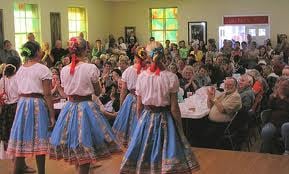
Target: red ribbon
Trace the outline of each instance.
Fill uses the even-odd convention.
[[[71,58],[72,56],[72,60],[70,68],[70,74],[73,75],[74,74],[76,65],[79,61],[79,60],[75,54],[72,54]]]
[[[154,62],[153,62],[150,67],[150,71],[155,73],[156,75],[160,75],[161,70],[159,66]]]

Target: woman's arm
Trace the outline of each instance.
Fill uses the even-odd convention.
[[[94,88],[94,92],[96,96],[99,96],[101,92],[101,89],[100,82],[98,81],[94,83],[92,83]]]
[[[177,94],[178,93],[170,93],[170,97],[171,109],[172,115],[174,119],[175,120],[178,127],[181,128],[182,131],[182,125],[181,114],[178,103]]]
[[[64,89],[60,86],[62,85],[57,85],[57,89],[62,99],[63,98],[67,98],[67,96],[64,92]]]
[[[55,114],[52,101],[51,88],[51,80],[43,80],[42,83],[43,87],[43,91],[44,99],[46,102],[48,108],[50,119],[51,124],[50,127],[53,127],[55,123]]]
[[[49,50],[48,55],[52,63],[54,63],[54,58],[51,53],[51,50],[50,52]]]
[[[141,115],[143,108],[142,100],[141,96],[137,96],[137,114],[138,120],[141,116]]]
[[[124,101],[127,94],[127,83],[123,81],[121,83],[120,100],[120,107],[122,105],[123,101]]]

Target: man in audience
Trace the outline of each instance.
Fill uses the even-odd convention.
[[[241,99],[240,95],[237,90],[238,83],[237,80],[231,77],[227,77],[224,83],[225,92],[223,93],[219,96],[215,96],[215,88],[212,87],[208,89],[208,94],[207,92],[208,98],[208,108],[211,108],[208,118],[207,122],[207,126],[205,128],[203,137],[207,137],[206,138],[204,146],[207,147],[217,147],[217,145],[220,139],[224,133],[224,131],[228,124],[234,117],[234,116],[240,109],[242,105]]]
[[[62,48],[62,44],[61,40],[57,40],[55,43],[55,49],[54,47],[51,51],[51,55],[53,58],[55,63],[62,60],[61,59],[61,58],[69,53],[68,52],[68,51]]]
[[[251,108],[254,102],[255,97],[254,93],[252,89],[253,83],[253,78],[249,75],[245,74],[241,76],[239,80],[239,88],[238,90],[241,97],[242,105],[242,107],[240,111],[243,111],[248,112]]]
[[[272,60],[273,70],[273,71],[276,75],[280,76],[282,75],[282,71],[286,64],[284,63],[283,58],[282,56],[278,55],[274,55]]]
[[[35,37],[33,33],[28,33],[27,38],[28,42],[29,41],[35,42]]]
[[[5,40],[3,43],[3,50],[0,50],[0,64],[5,63],[6,63],[7,58],[10,57],[15,56],[19,57],[19,55],[17,51],[13,49],[12,50],[12,45],[10,41],[9,40]],[[21,63],[21,60],[20,61]]]
[[[255,97],[255,95],[252,89],[253,83],[253,78],[249,75],[245,74],[241,76],[239,80],[239,87],[238,91],[241,97],[242,104],[242,108],[239,110],[237,115],[232,126],[233,131],[234,131],[240,135],[241,138],[243,130],[247,130],[249,122],[251,119],[249,116],[249,111],[252,107],[254,103]]]
[[[179,54],[182,59],[187,59],[188,58],[189,48],[187,48],[184,40],[183,40],[179,42]]]

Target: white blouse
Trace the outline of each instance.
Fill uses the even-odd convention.
[[[94,94],[94,90],[93,83],[97,83],[99,79],[100,73],[99,69],[93,64],[83,63],[81,64],[80,64],[75,67],[75,71],[73,75],[70,74],[70,66],[66,66],[62,69],[61,74],[61,84],[64,89],[65,94],[68,95],[74,95],[85,96],[89,95]]]
[[[18,94],[27,94],[36,93],[43,94],[43,86],[42,81],[45,80],[49,79],[50,81],[52,78],[52,74],[48,67],[39,63],[37,63],[29,67],[27,67],[21,66],[17,72],[16,74],[16,78],[18,89]]]
[[[0,84],[0,86],[1,92],[4,88],[4,77],[5,79],[5,91],[7,95],[7,98],[5,102],[7,104],[12,104],[17,103],[18,99],[19,99],[17,83],[16,79],[16,75],[14,75],[9,78],[8,79],[5,75],[2,79],[1,77]]]
[[[135,69],[133,65],[129,67],[123,72],[122,77],[122,81],[126,82],[127,86],[128,91],[129,90],[136,89],[136,83],[138,76],[136,67]]]
[[[170,93],[177,93],[179,89],[179,81],[177,76],[173,73],[166,70],[160,72],[160,75],[156,75],[155,73],[151,73],[148,69],[147,71],[142,72],[138,77],[136,85],[136,94],[142,98],[142,104],[146,105],[161,106],[166,106],[170,105]]]

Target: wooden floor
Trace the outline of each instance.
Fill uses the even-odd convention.
[[[202,169],[195,174],[289,174],[289,156],[283,156],[264,154],[249,152],[238,152],[218,150],[209,149],[193,148],[194,151],[199,161]],[[118,174],[122,155],[115,155],[111,159],[101,162],[102,166],[98,168],[91,171],[91,174]],[[75,174],[74,167],[67,164],[61,161],[47,160],[46,164],[46,168],[47,174]],[[6,160],[4,161],[0,161],[0,174],[10,174],[12,169],[12,165],[10,161]],[[32,159],[28,159],[27,161],[29,165],[35,167],[35,161]]]

